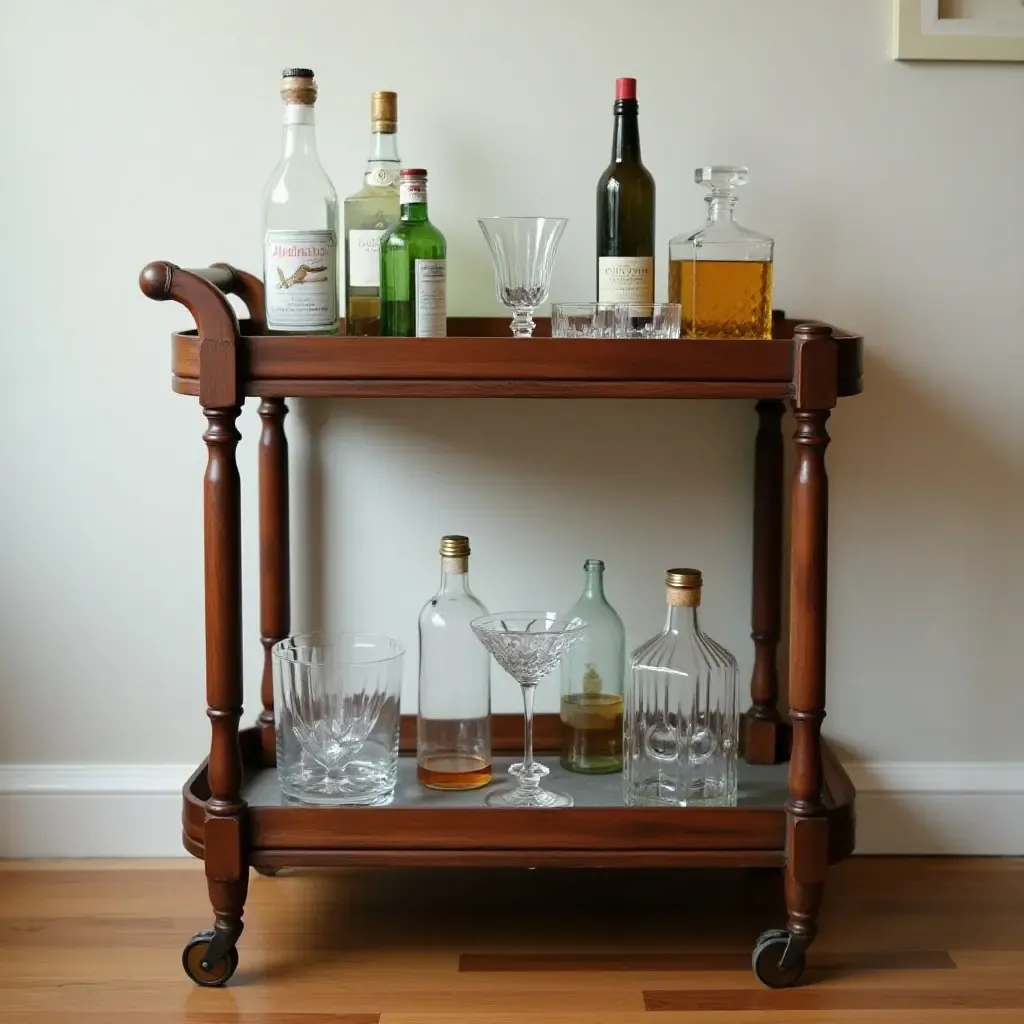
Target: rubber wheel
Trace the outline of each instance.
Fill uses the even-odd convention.
[[[758,979],[768,987],[776,989],[792,987],[799,981],[805,971],[805,958],[802,951],[792,959],[792,963],[785,967],[781,967],[781,961],[792,940],[788,932],[781,933],[777,930],[772,930],[762,934],[752,954],[752,968]]]
[[[182,964],[187,975],[198,985],[204,987],[222,987],[233,976],[238,964],[238,949],[232,948],[221,958],[207,968],[202,964],[214,935],[213,930],[196,933],[185,946],[182,955]]]
[[[253,869],[257,874],[263,877],[274,877],[278,875],[281,869],[280,868],[270,867],[254,866]]]

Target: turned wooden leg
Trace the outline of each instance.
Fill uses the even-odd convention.
[[[262,425],[259,449],[260,620],[260,627],[264,658],[261,691],[262,709],[259,716],[263,764],[271,768],[276,762],[275,745],[274,693],[271,648],[288,634],[290,627],[290,573],[289,528],[288,449],[284,426],[287,407],[283,398],[264,398],[258,409]]]
[[[793,740],[789,771],[789,800],[787,804],[787,862],[785,885],[789,932],[804,949],[815,937],[828,860],[828,825],[822,801],[823,767],[820,730],[825,713],[825,686],[828,494],[825,454],[829,439],[826,427],[829,411],[796,409],[796,461],[792,485],[790,614],[791,624],[789,685]]]
[[[183,958],[188,973],[200,984],[222,984],[233,971],[238,958],[233,949],[240,934],[248,874],[244,845],[245,803],[241,795],[243,769],[238,732],[243,702],[241,604],[240,482],[235,456],[239,435],[235,425],[241,407],[203,409],[209,425],[203,437],[209,451],[204,484],[204,529],[206,640],[207,714],[211,722],[211,744],[207,770],[210,795],[206,805],[204,862],[216,922],[213,932],[201,932],[187,944]]]
[[[747,762],[753,764],[774,764],[786,757],[786,731],[777,709],[778,693],[777,651],[780,638],[781,606],[783,480],[783,445],[781,424],[784,408],[782,401],[763,400],[757,403],[759,426],[756,436],[753,541],[752,637],[754,643],[754,664],[751,679],[751,706],[744,716],[743,731],[743,750]]]

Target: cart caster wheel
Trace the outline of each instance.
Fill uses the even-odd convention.
[[[280,868],[272,867],[254,866],[253,869],[257,874],[263,877],[274,877],[278,875],[281,869]]]
[[[805,968],[805,953],[803,948],[788,932],[775,929],[763,932],[754,949],[751,962],[754,973],[761,982],[768,987],[777,989],[792,987],[801,979]]]
[[[198,985],[204,987],[219,987],[225,985],[237,969],[238,961],[238,950],[233,947],[214,963],[204,963],[208,949],[214,937],[214,930],[198,932],[186,943],[182,956],[182,964],[187,975]]]

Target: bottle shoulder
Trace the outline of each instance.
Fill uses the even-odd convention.
[[[598,183],[599,191],[613,190],[624,186],[637,187],[647,190],[654,194],[656,188],[653,176],[642,163],[626,162],[613,162],[605,170],[599,178]]]

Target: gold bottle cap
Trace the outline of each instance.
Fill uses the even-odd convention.
[[[461,535],[446,535],[441,539],[440,552],[441,556],[445,558],[464,558],[470,556],[470,546],[468,537]]]
[[[372,132],[377,133],[392,134],[397,132],[398,112],[398,104],[397,93],[389,91],[376,91],[371,94],[371,120]]]
[[[700,589],[702,585],[702,575],[700,571],[692,568],[674,568],[666,572],[665,582],[667,587],[675,589]]]
[[[304,68],[288,68],[282,72],[281,95],[286,104],[297,104],[313,106],[316,101],[318,91],[312,70]]]

